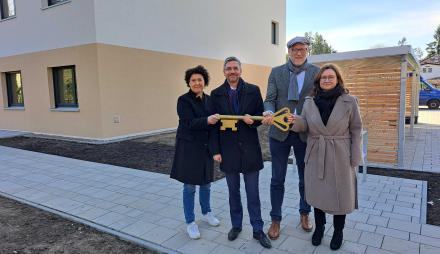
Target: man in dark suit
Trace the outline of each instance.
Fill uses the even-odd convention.
[[[288,53],[289,57],[285,64],[273,68],[268,79],[267,95],[264,104],[265,110],[263,124],[272,124],[272,114],[282,108],[287,107],[298,115],[301,113],[304,102],[306,96],[310,95],[313,88],[313,83],[314,77],[319,70],[317,66],[307,63],[307,58],[310,42],[304,37],[295,37],[287,43]],[[313,227],[308,216],[311,210],[310,205],[307,204],[304,197],[304,161],[306,146],[306,137],[302,134],[291,131],[282,131],[271,125],[269,132],[269,139],[272,162],[272,174],[270,192],[272,209],[270,213],[272,219],[272,223],[269,229],[268,234],[271,239],[277,239],[280,234],[280,222],[282,218],[281,212],[284,195],[284,185],[288,161],[289,152],[293,146],[298,171],[300,200],[299,209],[301,226],[306,231],[311,231]]]
[[[210,93],[215,113],[223,115],[244,115],[243,121],[238,121],[236,125],[237,129],[236,131],[229,129],[217,131],[218,136],[211,145],[215,160],[221,163],[219,168],[225,173],[229,194],[230,213],[232,228],[228,234],[228,239],[232,241],[237,238],[242,229],[243,211],[240,192],[240,173],[243,174],[245,185],[250,222],[253,228],[253,238],[257,239],[264,248],[271,248],[271,243],[263,231],[263,221],[261,215],[261,206],[259,196],[259,172],[263,167],[262,155],[258,137],[257,128],[262,122],[255,122],[248,116],[253,115],[261,115],[264,109],[262,97],[258,86],[245,82],[241,77],[242,70],[240,61],[235,57],[229,57],[225,59],[223,72],[226,79],[224,83]]]

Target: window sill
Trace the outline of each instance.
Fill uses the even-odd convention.
[[[66,4],[71,2],[71,0],[66,0],[68,1],[58,3],[53,5],[48,6],[44,6],[40,9],[42,10],[45,10],[55,7]]]
[[[79,112],[80,110],[79,108],[67,107],[61,107],[57,108],[51,108],[50,111],[55,112]]]
[[[16,15],[13,16],[12,16],[2,19],[0,19],[0,22],[11,20],[16,18]]]
[[[17,106],[13,106],[9,107],[4,107],[4,110],[19,110],[24,111],[25,109],[25,107]]]

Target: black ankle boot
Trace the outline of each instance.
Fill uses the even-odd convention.
[[[330,243],[330,247],[332,250],[336,250],[340,248],[342,244],[343,238],[343,230],[335,230],[333,234],[333,236]]]
[[[315,246],[319,246],[324,235],[325,227],[323,226],[316,226],[312,238],[312,244]]]

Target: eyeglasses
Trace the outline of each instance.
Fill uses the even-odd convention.
[[[303,48],[295,49],[296,48],[290,50],[295,54],[299,53],[304,54],[308,52],[308,48]]]
[[[336,76],[321,76],[320,80],[323,81],[334,81],[336,78]]]

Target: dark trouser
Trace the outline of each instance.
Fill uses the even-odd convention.
[[[325,212],[317,208],[314,208],[315,222],[315,224],[317,228],[325,225],[326,223],[326,217]],[[345,225],[345,221],[346,215],[334,215],[333,218],[333,225],[335,230],[343,230],[343,229]]]
[[[284,186],[287,168],[288,158],[292,145],[293,147],[297,165],[299,180],[299,187],[300,199],[299,210],[300,214],[306,214],[310,213],[311,209],[310,205],[306,203],[304,196],[304,171],[305,165],[304,160],[306,147],[306,143],[302,141],[297,133],[290,131],[286,140],[281,142],[272,138],[269,139],[270,145],[270,149],[272,160],[272,174],[270,190],[272,211],[270,213],[272,220],[281,222],[282,216],[281,210],[284,196],[285,187]]]
[[[261,215],[261,208],[259,196],[259,171],[253,171],[255,172],[243,173],[245,185],[248,211],[250,219],[251,224],[254,232],[262,231],[263,227],[263,221]],[[229,192],[229,196],[230,214],[232,226],[235,228],[242,228],[243,210],[241,201],[240,188],[240,173],[226,173],[226,179],[228,187]]]

